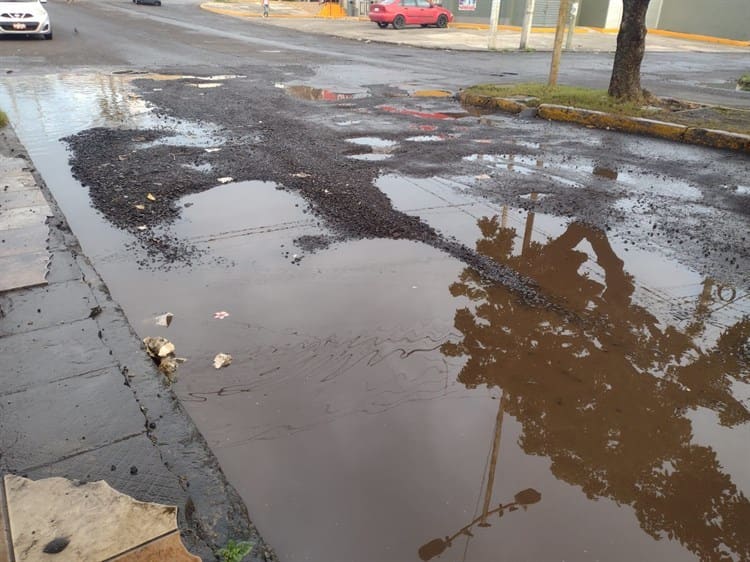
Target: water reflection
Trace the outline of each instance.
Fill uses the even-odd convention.
[[[642,529],[654,538],[676,540],[702,560],[750,560],[750,503],[720,464],[712,447],[694,444],[689,413],[700,406],[716,412],[722,425],[732,428],[750,421],[750,412],[731,390],[736,381],[750,382],[747,342],[750,335],[750,316],[739,316],[712,341],[705,337],[708,306],[712,301],[734,299],[731,290],[716,287],[707,279],[693,318],[685,330],[661,321],[633,299],[635,283],[602,231],[580,223],[572,222],[562,234],[543,243],[531,239],[534,216],[530,212],[519,253],[513,253],[516,230],[507,227],[501,217],[478,219],[482,237],[476,244],[477,251],[535,280],[544,291],[561,300],[582,319],[574,323],[549,310],[525,307],[502,286],[492,285],[468,267],[450,288],[452,296],[469,298],[473,305],[456,310],[454,326],[462,334],[460,341],[445,343],[440,350],[446,356],[466,359],[457,379],[469,388],[483,385],[503,389],[503,409],[523,426],[519,444],[527,454],[548,457],[554,477],[581,488],[589,499],[606,498],[633,508]],[[585,245],[589,244],[604,278],[596,280],[581,267],[589,260]]]

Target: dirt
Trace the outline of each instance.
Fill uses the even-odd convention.
[[[113,224],[132,233],[149,253],[141,265],[162,267],[164,263],[188,263],[201,257],[200,250],[170,234],[168,227],[180,214],[179,198],[215,187],[225,181],[267,180],[306,199],[313,214],[331,230],[336,241],[377,238],[417,241],[437,248],[476,268],[484,277],[512,288],[530,303],[549,304],[528,278],[458,242],[444,237],[417,216],[394,209],[388,197],[374,185],[385,169],[417,177],[428,177],[444,174],[474,176],[485,167],[471,157],[488,150],[480,142],[491,143],[495,154],[527,154],[526,158],[544,158],[544,149],[520,149],[516,141],[545,126],[522,119],[504,121],[501,130],[481,130],[486,140],[470,138],[478,118],[462,112],[455,101],[408,98],[408,92],[392,87],[372,86],[369,91],[382,94],[329,102],[300,100],[286,89],[272,86],[291,72],[303,73],[297,66],[278,69],[247,67],[235,70],[241,78],[224,80],[217,88],[193,88],[195,79],[161,81],[145,79],[135,81],[140,96],[152,104],[166,128],[148,130],[95,128],[66,139],[72,151],[70,162],[76,177],[89,189],[94,206]],[[635,203],[646,206],[652,218],[646,228],[635,222],[627,232],[633,244],[660,241],[679,253],[685,262],[695,262],[709,269],[740,277],[750,252],[736,224],[716,224],[715,218],[687,205],[682,213],[667,212],[656,199],[645,194]],[[605,230],[634,220],[612,204],[624,195],[601,170],[616,167],[597,160],[581,182],[589,194],[584,198],[552,174],[549,179],[534,177],[532,189],[556,195],[536,202],[521,199],[530,189],[529,177],[491,172],[492,181],[474,186],[486,199],[580,220]],[[732,180],[709,168],[689,171],[696,185],[723,183],[725,187],[704,192],[703,196],[711,205],[747,215],[746,197],[732,194]],[[212,129],[220,150],[170,144],[168,124],[176,119]],[[646,157],[620,155],[619,170],[636,176],[651,163]],[[556,164],[576,175],[589,164],[579,165],[575,158],[564,156]],[[668,173],[642,176],[638,182],[657,186],[670,180]],[[377,147],[351,143],[352,139],[373,136],[373,127],[380,128]],[[426,131],[448,142],[412,142],[407,140]],[[323,247],[331,241],[302,239],[299,246],[307,250]],[[684,167],[663,162],[658,165],[665,171]],[[352,159],[353,155],[379,157],[371,161]],[[345,127],[332,126],[338,119],[351,124]]]
[[[160,130],[92,129],[67,138],[72,153],[70,163],[76,178],[89,188],[93,205],[115,225],[134,234],[156,263],[188,262],[196,258],[197,250],[184,242],[156,231],[156,227],[168,225],[181,213],[177,202],[183,196],[215,187],[222,177],[236,181],[261,180],[275,182],[287,190],[298,193],[310,203],[312,213],[321,218],[342,239],[388,238],[418,241],[440,249],[475,267],[488,278],[515,288],[529,302],[545,302],[531,282],[507,268],[484,258],[468,247],[446,239],[418,218],[393,209],[389,200],[373,183],[380,173],[378,163],[372,165],[347,158],[353,147],[347,140],[357,134],[343,134],[300,119],[300,102],[280,89],[241,80],[231,80],[214,89],[185,88],[193,81],[186,79],[169,81],[138,80],[144,98],[152,102],[161,116],[220,125],[224,143],[218,152],[208,152],[203,148],[170,146],[139,148],[137,144],[165,138],[169,133]],[[436,123],[452,122],[467,113],[437,113]],[[427,160],[442,164],[443,155],[423,153]],[[424,116],[407,114],[403,118],[421,123]],[[357,100],[365,107],[378,105],[371,99]],[[202,173],[195,167],[211,164],[211,173]],[[415,131],[406,129],[399,137],[412,136]],[[470,153],[467,145],[458,157]],[[336,114],[335,105],[329,105],[330,112]]]

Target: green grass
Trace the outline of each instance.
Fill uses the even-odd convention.
[[[737,83],[741,89],[750,91],[750,73],[747,73],[738,79]]]
[[[470,93],[499,97],[523,96],[534,97],[539,101],[529,103],[529,105],[548,104],[557,104],[601,111],[612,112],[634,116],[646,116],[654,113],[645,110],[638,104],[618,102],[615,98],[610,98],[605,90],[601,90],[570,86],[562,86],[550,87],[543,84],[531,83],[512,85],[498,85],[486,84],[474,86],[466,90]]]
[[[711,107],[653,98],[648,101],[648,107],[636,103],[622,102],[608,96],[606,91],[580,87],[564,86],[550,87],[544,84],[534,83],[512,85],[481,84],[467,88],[466,93],[492,97],[530,97],[535,99],[524,103],[529,106],[536,106],[540,104],[555,104],[634,117],[643,117],[690,126],[717,129],[746,134],[750,134],[750,111],[737,108]],[[750,74],[740,79],[746,79],[750,90]]]
[[[221,562],[240,562],[252,551],[253,543],[246,541],[239,541],[229,540],[225,546],[217,551],[217,554]]]
[[[6,115],[4,112],[0,111],[0,128],[1,128],[5,127],[8,123],[8,120]]]

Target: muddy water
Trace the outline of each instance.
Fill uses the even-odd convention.
[[[750,306],[746,287],[735,287],[698,273],[651,248],[626,244],[618,231],[605,232],[564,218],[493,203],[475,196],[476,180],[451,177],[417,178],[385,172],[377,182],[398,209],[419,216],[432,227],[531,277],[551,299],[576,313],[571,317],[523,306],[506,289],[488,283],[458,261],[424,245],[403,241],[373,240],[339,243],[310,255],[293,244],[302,235],[328,235],[299,197],[263,182],[230,183],[180,201],[184,212],[171,231],[216,256],[187,270],[141,271],[120,244],[128,238],[110,228],[89,208],[86,193],[67,173],[65,151],[56,138],[96,124],[140,123],[148,117],[123,83],[55,77],[14,91],[5,83],[0,99],[105,280],[140,335],[164,335],[175,343],[178,355],[185,357],[175,389],[246,502],[261,531],[284,560],[340,561],[499,560],[709,560],[750,558],[749,370]],[[574,170],[553,161],[482,155],[489,170],[553,176],[574,189],[585,175],[595,175],[633,189],[695,201],[695,194],[666,179],[644,182],[626,170],[606,174],[585,160]],[[216,371],[210,362],[219,351],[234,355],[232,366]],[[153,317],[169,310],[176,316],[169,328],[156,327]],[[78,97],[63,121],[57,115],[73,92]],[[533,191],[525,201],[543,199]]]

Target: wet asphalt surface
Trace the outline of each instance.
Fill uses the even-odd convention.
[[[750,558],[750,473],[747,468],[750,388],[749,250],[750,162],[742,155],[519,118],[481,117],[442,94],[475,82],[543,77],[546,56],[437,52],[312,37],[199,12],[191,3],[173,3],[160,9],[121,2],[94,4],[51,4],[57,34],[53,42],[0,41],[6,76],[0,84],[0,100],[81,243],[140,336],[164,335],[186,359],[174,388],[243,498],[255,523],[283,560],[353,560],[506,559],[707,560]],[[748,97],[716,86],[738,72],[743,59],[727,55],[661,53],[647,57],[645,81],[653,90],[746,105]],[[609,55],[581,54],[565,58],[564,74],[591,85],[606,81]],[[233,365],[216,372],[209,363],[218,351],[233,354]],[[176,318],[168,328],[154,326],[153,317],[169,310]]]

